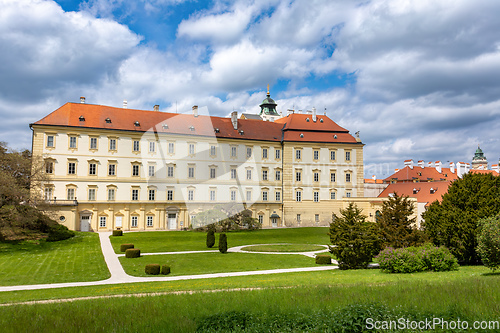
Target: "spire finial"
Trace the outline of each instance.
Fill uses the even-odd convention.
[[[267,84],[267,95],[270,96],[269,88],[269,84]]]

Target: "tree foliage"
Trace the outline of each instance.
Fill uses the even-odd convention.
[[[381,214],[377,217],[376,221],[383,248],[384,247],[400,248],[412,246],[417,246],[425,242],[423,231],[416,229],[416,217],[412,217],[414,210],[414,205],[408,196],[398,196],[396,192],[393,197],[389,197],[389,199],[383,203]]]
[[[340,269],[353,269],[366,268],[373,258],[380,250],[380,243],[374,223],[366,222],[366,216],[362,215],[362,211],[354,204],[350,202],[348,208],[340,210],[340,218],[333,214],[329,232],[330,240],[333,246],[330,247],[330,252],[337,258]]]
[[[423,225],[424,229],[434,244],[446,246],[460,261],[468,263],[479,263],[479,256],[476,250],[477,244],[477,227],[480,219],[497,215],[500,211],[500,178],[491,174],[476,174],[468,173],[451,184],[441,203],[437,201],[431,204],[423,216],[425,220]]]
[[[500,215],[496,215],[498,216],[485,218],[478,221],[477,244],[478,242],[477,251],[480,256],[482,261],[485,266],[490,268],[494,273],[500,266]]]
[[[226,253],[227,251],[228,246],[227,243],[227,235],[223,233],[219,235],[219,251],[222,253]]]
[[[213,229],[209,229],[207,232],[206,244],[208,248],[212,248],[215,244],[215,234]]]

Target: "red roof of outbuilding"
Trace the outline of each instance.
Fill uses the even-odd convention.
[[[448,192],[448,188],[451,183],[450,181],[441,181],[439,182],[403,183],[397,183],[389,184],[387,188],[384,189],[378,197],[389,197],[389,194],[395,193],[399,196],[407,196],[411,197],[416,198],[418,203],[426,203],[426,206],[437,200],[440,202],[442,201],[442,195]],[[431,193],[431,189],[433,189],[435,193]],[[417,193],[413,193],[415,189]]]
[[[395,180],[399,182],[412,182],[417,179],[426,182],[432,179],[433,181],[446,180],[453,180],[458,179],[456,169],[454,173],[448,168],[442,168],[440,174],[435,167],[423,167],[415,166],[412,168],[406,166],[402,169],[401,169],[390,176],[384,179],[385,182],[390,182],[391,180]]]

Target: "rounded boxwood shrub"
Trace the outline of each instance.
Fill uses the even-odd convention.
[[[121,236],[123,235],[123,231],[121,230],[113,230],[113,234],[111,235],[116,236]]]
[[[226,234],[222,233],[219,237],[219,251],[222,253],[226,253],[227,251],[227,238]]]
[[[162,265],[161,270],[161,274],[166,275],[170,274],[170,266],[166,265]]]
[[[329,255],[316,255],[315,260],[316,264],[324,265],[327,264],[331,264],[331,256]]]
[[[128,258],[136,258],[140,257],[140,249],[130,248],[125,251],[125,257]]]
[[[145,267],[145,273],[149,275],[156,275],[160,274],[160,265],[158,264],[147,264]]]
[[[128,249],[134,248],[134,244],[121,244],[120,249],[121,252],[125,252]]]

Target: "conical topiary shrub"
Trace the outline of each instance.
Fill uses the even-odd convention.
[[[222,233],[219,237],[219,251],[222,253],[226,253],[227,251],[227,238],[226,234]]]
[[[214,246],[215,242],[215,234],[213,230],[208,230],[207,235],[206,244],[208,248],[212,248]]]

